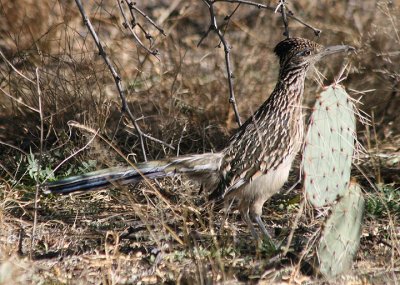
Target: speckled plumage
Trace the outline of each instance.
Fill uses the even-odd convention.
[[[313,62],[306,60],[322,50],[322,46],[305,39],[292,38],[280,42],[274,50],[280,61],[280,71],[278,81],[271,95],[259,108],[238,130],[232,137],[227,147],[222,151],[223,155],[221,166],[222,177],[216,190],[211,194],[211,198],[237,198],[239,202],[239,208],[246,222],[250,223],[254,218],[263,230],[263,225],[260,224],[263,205],[267,199],[280,190],[283,185],[287,180],[292,163],[302,143],[303,133],[302,102],[306,72]],[[250,224],[253,234],[255,235],[254,229]]]
[[[182,174],[198,181],[211,191],[210,199],[229,199],[236,198],[239,202],[239,208],[244,219],[249,226],[254,236],[258,236],[251,221],[256,221],[265,236],[269,237],[264,225],[261,220],[262,206],[269,197],[278,192],[286,181],[293,161],[301,146],[303,135],[302,104],[305,77],[309,67],[325,55],[351,49],[346,46],[336,46],[325,49],[320,45],[312,41],[300,38],[290,38],[279,43],[274,50],[279,59],[280,69],[278,81],[274,90],[268,98],[258,109],[236,132],[231,138],[228,144],[221,152],[191,155],[139,164],[134,168],[115,168],[109,171],[101,171],[50,183],[45,186],[45,193],[66,193],[103,188],[110,184],[125,184],[140,180],[144,176],[154,178]]]

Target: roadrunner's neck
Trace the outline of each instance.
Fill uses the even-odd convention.
[[[308,67],[307,68],[299,67],[298,68],[282,69],[279,75],[278,81],[271,95],[264,104],[270,105],[268,109],[271,110],[269,114],[263,118],[259,118],[265,120],[270,120],[271,116],[276,117],[275,128],[280,129],[280,132],[286,132],[294,138],[301,140],[303,136],[296,136],[299,129],[303,127],[302,112],[302,103],[304,91],[304,84]]]
[[[278,128],[287,128],[285,124],[293,120],[301,120],[302,108],[301,108],[304,90],[304,84],[307,70],[302,67],[288,70],[281,70],[277,83],[271,95],[264,103],[270,112],[270,115],[277,117],[276,122]],[[297,124],[301,122],[300,121],[293,123]],[[270,119],[265,117],[262,119]],[[265,107],[262,106],[260,109]]]

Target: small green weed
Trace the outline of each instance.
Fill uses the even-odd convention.
[[[367,196],[366,203],[366,214],[377,217],[384,217],[388,215],[387,210],[392,214],[400,216],[400,193],[399,188],[395,188],[395,184],[378,184],[377,188],[379,192]]]

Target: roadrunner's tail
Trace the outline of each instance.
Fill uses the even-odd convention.
[[[146,178],[152,179],[170,176],[177,174],[184,174],[204,184],[217,184],[219,177],[218,173],[221,163],[222,155],[218,153],[208,153],[197,155],[191,155],[163,160],[146,162],[137,164],[131,167],[117,167],[100,170],[51,182],[44,185],[44,193],[66,194],[78,191],[89,191],[102,189],[112,185],[124,185],[136,182]]]

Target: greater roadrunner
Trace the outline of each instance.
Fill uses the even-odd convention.
[[[211,190],[210,199],[237,199],[241,215],[249,227],[254,237],[258,239],[258,235],[253,225],[253,220],[257,223],[265,237],[270,241],[269,235],[261,219],[263,204],[282,187],[287,180],[292,163],[301,146],[303,135],[302,102],[305,78],[307,72],[312,65],[327,55],[339,52],[352,50],[354,48],[345,45],[324,47],[310,40],[299,38],[290,38],[284,40],[277,45],[274,50],[279,59],[280,65],[279,77],[275,89],[269,97],[259,108],[236,132],[231,138],[227,146],[221,152],[190,155],[136,164],[135,167],[119,167],[106,169],[64,179],[45,185],[45,193],[58,193],[65,194],[77,191],[87,191],[106,187],[112,185],[126,184],[138,181],[144,177],[152,179],[180,174],[186,175],[190,178],[199,181],[205,189]]]

